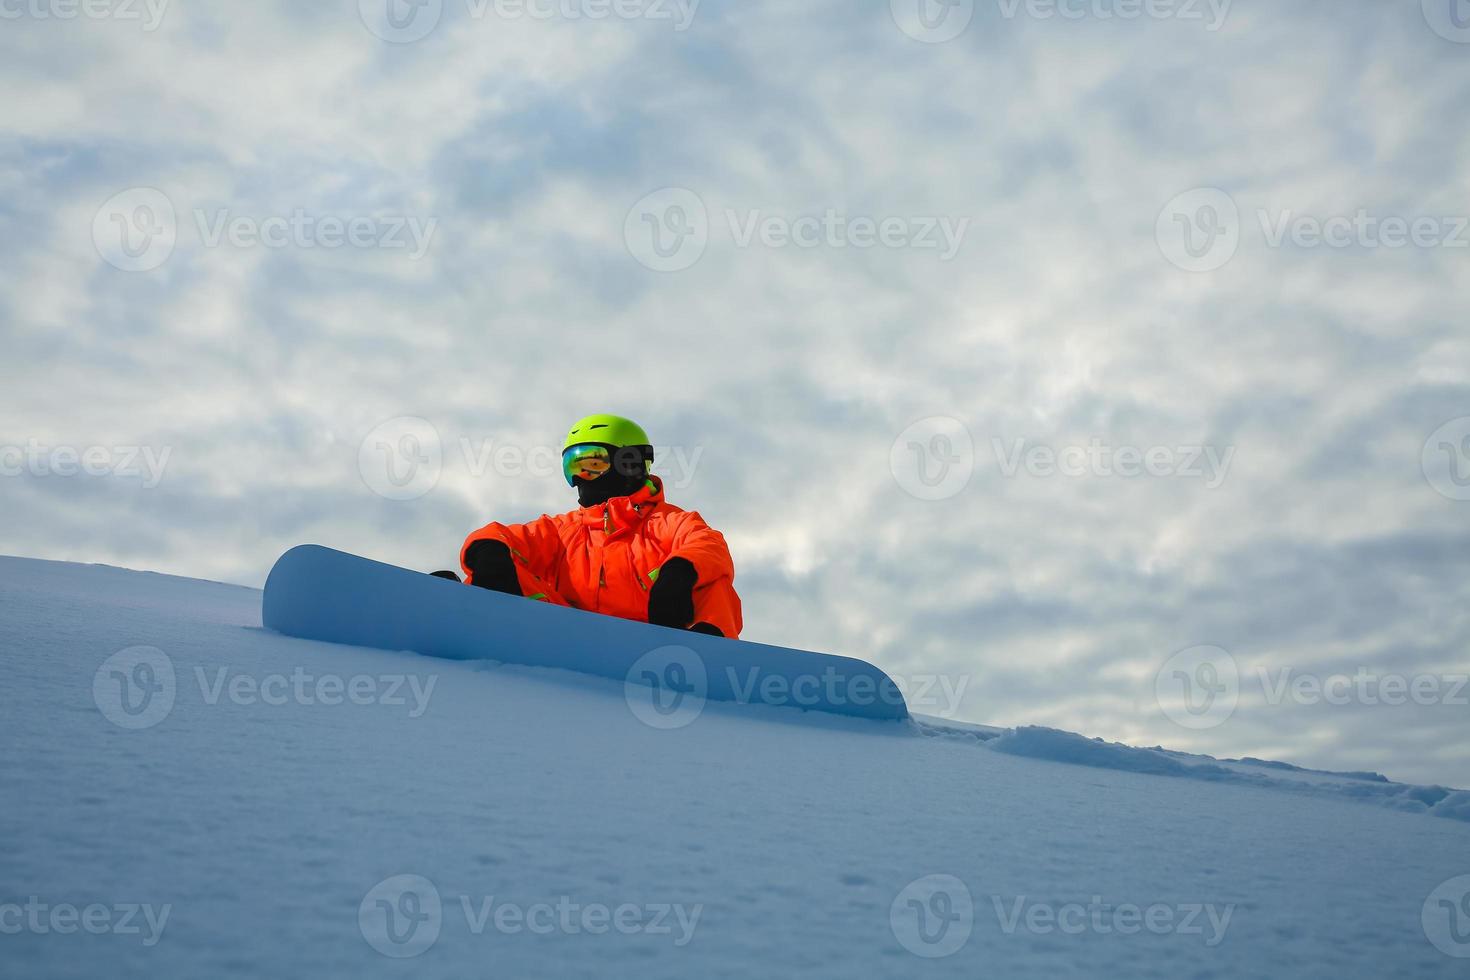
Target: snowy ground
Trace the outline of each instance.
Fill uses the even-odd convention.
[[[688,727],[660,731],[638,720],[617,684],[547,671],[458,663],[287,639],[261,630],[257,590],[99,567],[0,558],[0,645],[8,668],[0,697],[0,975],[21,977],[410,976],[544,977],[867,976],[1046,977],[1465,977],[1470,963],[1470,806],[1462,793],[1116,746],[1045,730],[861,722],[712,703]]]

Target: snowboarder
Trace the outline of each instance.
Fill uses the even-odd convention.
[[[696,513],[667,503],[660,478],[650,474],[654,453],[645,431],[630,419],[601,413],[578,420],[566,437],[562,456],[563,472],[569,486],[576,488],[581,509],[519,525],[489,524],[468,536],[460,555],[468,584],[518,596],[665,626],[736,639],[742,626],[740,599],[733,587],[734,568],[725,539]]]

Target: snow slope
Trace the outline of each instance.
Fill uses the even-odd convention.
[[[7,670],[0,691],[0,975],[22,977],[407,976],[556,977],[826,976],[1087,977],[1465,977],[1470,947],[1470,831],[1465,794],[1390,783],[1370,774],[1335,775],[1117,746],[1046,729],[1006,731],[921,719],[911,724],[868,722],[712,702],[687,726],[666,731],[643,723],[618,684],[552,671],[461,663],[287,639],[260,629],[257,590],[101,567],[0,558],[0,644]]]

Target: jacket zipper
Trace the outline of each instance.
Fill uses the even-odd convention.
[[[610,507],[605,505],[604,510],[604,532],[605,538],[603,544],[603,551],[599,556],[600,562],[605,560],[605,552],[606,538],[610,531]],[[599,570],[599,588],[605,587],[605,565],[600,563]]]

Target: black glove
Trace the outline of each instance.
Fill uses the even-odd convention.
[[[702,621],[689,627],[689,631],[709,635],[722,637],[726,634],[716,626],[707,622]]]
[[[686,559],[676,557],[668,560],[660,568],[658,577],[649,591],[648,602],[648,623],[680,629],[688,627],[694,618],[693,589],[699,579],[693,564]]]
[[[465,564],[470,569],[472,585],[516,596],[523,596],[516,570],[509,548],[504,542],[493,540],[480,540],[470,546],[465,553]]]
[[[461,582],[459,574],[453,571],[447,570],[442,570],[431,573],[432,577],[436,577],[453,581],[457,583]]]

